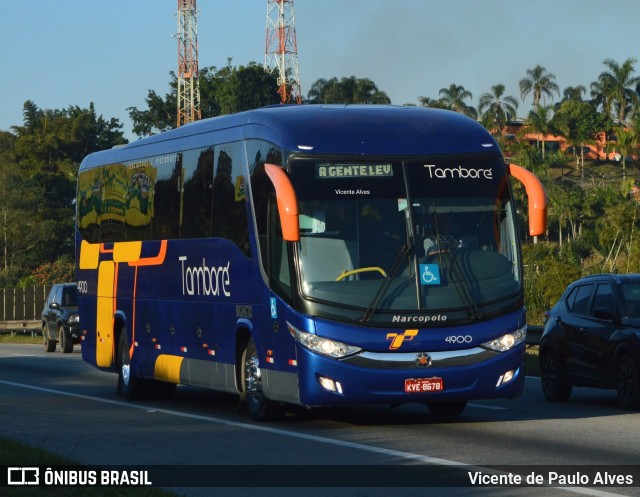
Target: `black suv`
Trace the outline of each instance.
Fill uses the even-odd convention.
[[[44,346],[46,352],[54,352],[58,341],[63,352],[68,353],[72,352],[74,344],[80,343],[80,331],[78,310],[77,303],[77,287],[75,283],[67,283],[63,284],[56,284],[51,289],[42,313],[42,331]]]
[[[616,389],[620,403],[625,409],[632,410],[640,408],[640,274],[619,275],[615,274],[603,274],[585,277],[570,284],[560,299],[548,314],[540,344],[541,379],[544,396],[550,401],[566,401],[569,397],[573,386],[583,386],[612,389]]]

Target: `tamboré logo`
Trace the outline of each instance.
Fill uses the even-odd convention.
[[[388,333],[386,337],[387,340],[391,340],[391,343],[389,347],[390,350],[396,350],[400,348],[405,340],[409,341],[413,340],[414,337],[418,335],[418,329],[411,329],[405,330],[402,334],[394,333]]]

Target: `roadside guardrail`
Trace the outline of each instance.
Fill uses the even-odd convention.
[[[32,336],[41,335],[41,321],[37,320],[20,320],[18,321],[14,320],[12,321],[0,321],[0,334],[23,335],[30,335]]]

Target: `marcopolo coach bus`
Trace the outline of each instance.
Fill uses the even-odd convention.
[[[460,415],[469,399],[516,397],[522,392],[526,326],[516,209],[509,179],[512,175],[524,183],[529,197],[529,234],[545,232],[546,195],[539,181],[522,167],[506,164],[495,140],[481,125],[459,114],[435,109],[385,106],[299,106],[270,107],[197,122],[118,148],[89,155],[80,166],[77,193],[77,276],[83,359],[102,370],[118,373],[118,390],[127,399],[172,394],[178,383],[240,394],[254,419],[276,419],[291,405],[310,407],[376,403],[425,403],[434,415]]]

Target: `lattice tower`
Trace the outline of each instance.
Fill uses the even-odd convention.
[[[198,66],[197,14],[196,7],[196,0],[178,0],[178,64],[177,87],[177,127],[201,118],[201,111]]]
[[[277,74],[279,87],[278,91],[282,103],[302,103],[302,97],[298,65],[298,56],[295,25],[294,0],[267,0],[267,16],[265,62],[265,68],[273,74]]]

